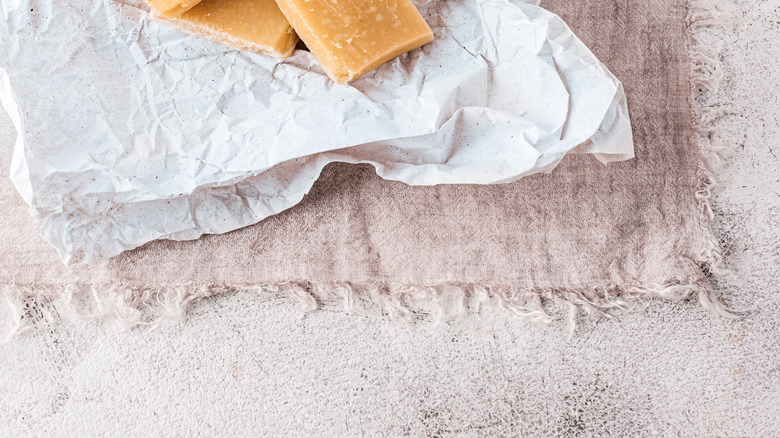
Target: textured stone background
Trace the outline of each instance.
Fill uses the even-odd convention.
[[[733,23],[721,31],[707,31],[724,42],[725,82],[704,104],[712,107],[728,105],[735,112],[716,122],[725,140],[736,148],[717,173],[722,186],[713,202],[716,231],[727,251],[732,275],[715,278],[716,291],[736,308],[752,309],[742,320],[728,321],[711,316],[696,303],[653,303],[643,312],[583,323],[571,339],[563,322],[542,328],[488,312],[481,320],[470,317],[434,331],[425,324],[405,325],[347,313],[335,305],[303,317],[300,306],[279,295],[258,297],[246,291],[197,303],[186,321],[151,330],[116,331],[112,325],[76,321],[26,335],[22,341],[0,346],[0,436],[51,436],[55,430],[71,430],[72,436],[115,435],[244,435],[321,435],[420,436],[554,435],[780,437],[780,287],[777,280],[780,269],[780,136],[780,0],[731,0],[720,5],[733,14]]]

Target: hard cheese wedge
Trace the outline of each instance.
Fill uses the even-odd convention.
[[[433,40],[432,31],[420,14],[411,0],[276,0],[284,15],[329,76],[338,83],[346,83],[372,70],[398,56]]]
[[[172,18],[176,17],[180,15],[198,4],[202,0],[144,0],[152,9],[157,15]]]
[[[208,38],[234,48],[264,53],[280,58],[289,57],[298,41],[298,36],[287,21],[274,0],[203,0],[196,6],[174,19],[168,19],[171,24],[184,32]],[[156,18],[166,19],[167,17],[154,14]]]

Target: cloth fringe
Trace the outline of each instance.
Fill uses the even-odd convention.
[[[723,77],[723,71],[720,56],[722,49],[722,42],[707,36],[702,29],[724,26],[729,23],[729,15],[716,9],[716,2],[712,0],[691,0],[689,6],[686,31],[689,38],[691,92],[689,102],[693,112],[693,129],[691,144],[699,149],[702,157],[697,170],[699,182],[695,195],[697,203],[699,218],[698,227],[694,242],[698,247],[694,256],[707,276],[725,274],[729,271],[725,267],[722,249],[710,226],[710,222],[715,218],[711,205],[712,194],[719,187],[714,175],[714,170],[721,162],[726,148],[715,127],[715,123],[718,118],[734,112],[729,107],[705,109],[699,102],[708,94],[717,92]],[[708,286],[698,292],[698,297],[703,306],[714,313],[731,318],[737,317],[737,312],[729,309],[720,299],[713,296]]]
[[[168,320],[180,320],[192,303],[202,299],[239,291],[293,298],[300,303],[304,313],[317,310],[324,304],[340,303],[346,311],[385,319],[407,321],[429,321],[434,328],[469,315],[481,313],[484,308],[498,309],[520,319],[545,324],[566,318],[573,333],[578,315],[613,318],[612,310],[630,311],[643,307],[651,297],[679,302],[697,294],[704,305],[719,314],[724,312],[707,292],[706,284],[696,283],[622,289],[615,285],[580,289],[543,289],[520,291],[510,287],[492,287],[463,283],[449,283],[427,286],[394,285],[378,282],[363,283],[294,281],[258,286],[197,285],[189,284],[151,287],[133,287],[121,284],[52,286],[36,285],[7,285],[1,288],[5,306],[0,311],[0,321],[5,321],[5,327],[0,326],[0,342],[8,341],[27,331],[56,324],[71,315],[83,320],[112,321],[125,330],[140,326],[156,327]]]
[[[303,305],[305,312],[317,310],[325,303],[341,303],[347,311],[399,320],[430,320],[435,327],[488,307],[500,309],[517,318],[547,324],[565,317],[573,333],[579,315],[613,318],[613,311],[629,311],[644,307],[652,297],[675,302],[697,297],[701,304],[712,313],[726,317],[736,317],[711,291],[705,274],[701,279],[673,280],[663,285],[622,288],[616,285],[577,289],[537,289],[520,291],[509,287],[487,287],[474,284],[450,283],[426,286],[400,285],[383,283],[321,282],[297,281],[258,286],[192,285],[137,287],[120,284],[51,286],[35,285],[25,286],[12,284],[2,287],[2,296],[6,301],[5,311],[0,311],[0,343],[43,324],[50,325],[62,319],[62,313],[73,314],[83,319],[112,320],[124,328],[143,326],[155,327],[166,320],[179,320],[191,304],[201,299],[240,290],[276,294],[292,297]],[[721,43],[708,39],[696,31],[727,23],[727,16],[716,9],[710,0],[690,0],[687,20],[687,30],[690,40],[692,90],[690,100],[694,120],[692,144],[700,149],[702,158],[698,171],[699,185],[695,193],[699,219],[694,242],[697,250],[691,257],[708,275],[725,273],[722,250],[709,225],[714,215],[709,201],[718,184],[713,176],[713,169],[720,161],[724,146],[714,127],[717,118],[729,113],[727,107],[705,110],[696,102],[707,93],[716,92],[723,76],[720,60]]]

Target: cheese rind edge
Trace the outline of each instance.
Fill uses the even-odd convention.
[[[175,18],[172,18],[153,12],[153,18],[163,21],[184,32],[209,39],[235,49],[264,53],[277,58],[287,58],[292,54],[298,41],[298,37],[273,0],[203,0],[195,7]]]
[[[197,5],[202,0],[144,0],[151,8],[154,14],[166,18],[174,18],[179,16]]]
[[[419,47],[433,40],[433,33],[411,0],[276,0],[282,12],[331,79],[338,83],[344,84],[411,50]]]

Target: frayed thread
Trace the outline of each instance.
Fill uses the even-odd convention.
[[[714,176],[714,170],[722,161],[726,148],[714,125],[717,119],[734,111],[730,108],[724,107],[705,109],[698,101],[710,93],[717,92],[724,75],[721,60],[722,42],[708,36],[702,30],[729,24],[729,15],[717,9],[713,1],[705,0],[690,0],[687,19],[687,34],[689,38],[691,91],[689,101],[692,112],[693,128],[691,139],[692,146],[698,148],[701,158],[697,171],[699,182],[695,194],[698,215],[699,219],[695,235],[693,237],[696,248],[692,257],[700,265],[704,271],[714,275],[722,275],[728,272],[725,266],[722,249],[709,224],[714,218],[711,202],[713,192],[717,190],[718,184]],[[708,286],[698,292],[698,297],[703,306],[714,313],[733,318],[737,316],[737,312],[731,310],[719,299],[714,296]]]
[[[61,287],[6,285],[1,289],[6,305],[0,320],[6,322],[2,338],[7,341],[35,327],[52,325],[72,315],[80,319],[111,321],[121,329],[143,326],[155,328],[167,320],[180,320],[192,304],[202,299],[232,292],[245,291],[288,297],[300,304],[304,314],[317,310],[324,304],[340,303],[346,311],[384,319],[408,321],[429,321],[434,328],[490,308],[515,318],[544,325],[564,318],[573,332],[579,315],[614,318],[614,311],[633,311],[643,308],[651,297],[680,302],[696,295],[704,306],[713,312],[725,316],[730,316],[728,310],[701,283],[681,284],[677,282],[656,287],[638,287],[622,288],[614,284],[595,288],[518,290],[510,287],[493,287],[464,283],[449,283],[427,286],[398,285],[379,282],[327,282],[291,281],[260,286],[186,285],[151,287],[136,287],[120,284],[81,286],[70,285]]]
[[[61,285],[57,286],[27,285],[12,284],[3,286],[0,294],[5,304],[5,312],[0,312],[0,342],[8,340],[40,325],[53,325],[62,319],[63,315],[71,315],[83,320],[110,320],[116,322],[119,327],[126,329],[144,325],[157,326],[164,320],[180,320],[191,303],[202,298],[219,295],[237,289],[217,286],[200,286],[188,285],[165,287],[131,287],[117,283],[108,285],[94,286]]]

